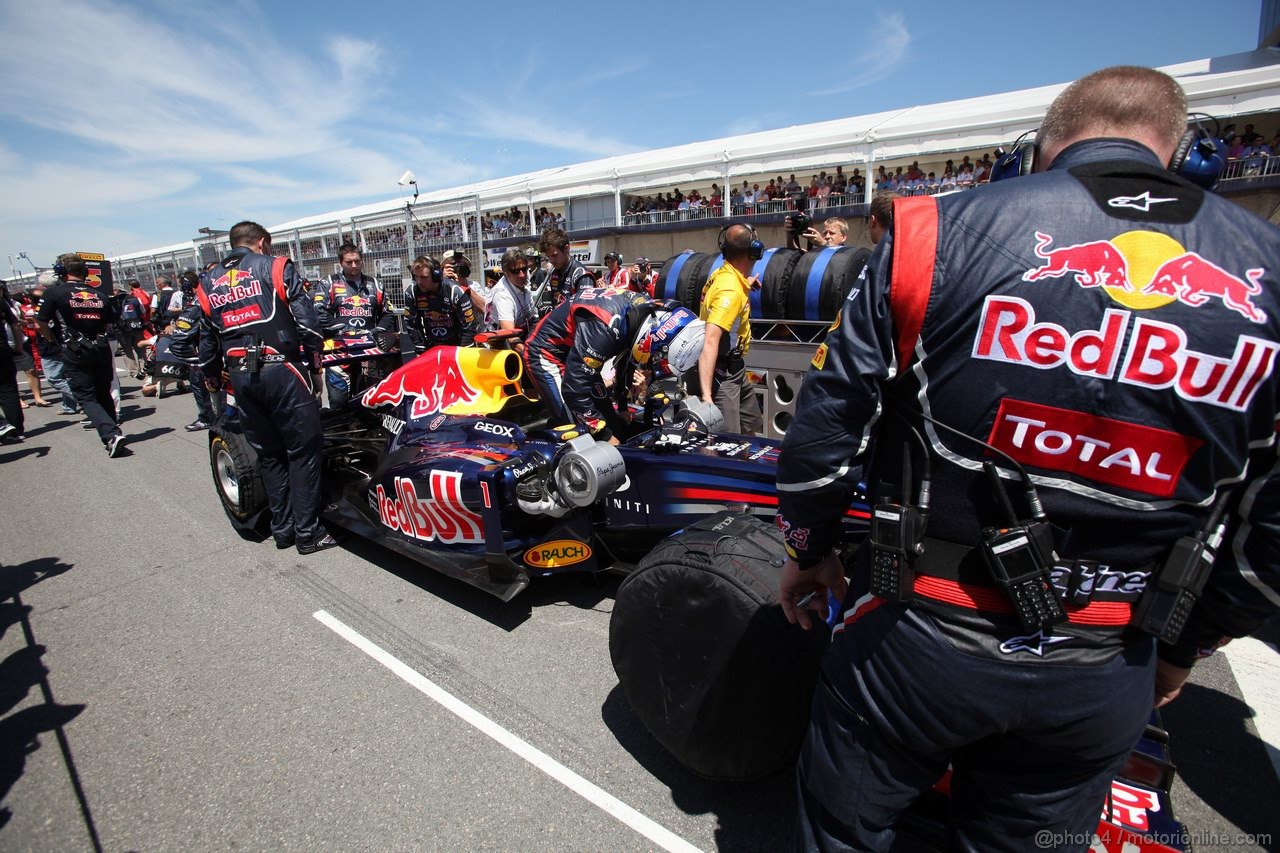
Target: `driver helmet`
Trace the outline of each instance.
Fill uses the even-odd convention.
[[[636,336],[632,349],[632,359],[637,365],[652,369],[655,378],[682,375],[696,366],[702,350],[705,333],[705,323],[693,312],[684,306],[668,310],[662,310],[645,319]]]

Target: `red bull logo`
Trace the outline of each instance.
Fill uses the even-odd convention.
[[[1056,247],[1052,235],[1037,231],[1034,252],[1044,263],[1023,273],[1023,280],[1030,282],[1071,277],[1077,285],[1087,288],[1101,287],[1115,302],[1139,310],[1150,309],[1177,302],[1197,308],[1215,300],[1254,323],[1266,322],[1266,314],[1254,304],[1253,297],[1261,293],[1260,280],[1265,271],[1260,268],[1246,270],[1243,279],[1184,247],[1168,235],[1146,231],[1129,231],[1112,239]]]
[[[227,291],[223,292],[216,290],[208,295],[208,299],[212,307],[219,308],[258,297],[262,295],[261,283],[255,280],[246,285],[238,285],[230,286]]]
[[[412,400],[408,416],[413,419],[441,412],[455,404],[474,402],[480,395],[479,389],[472,384],[458,359],[457,350],[451,347],[435,347],[399,370],[363,394],[362,404],[371,410],[383,406],[399,406],[406,398]]]
[[[1155,389],[1169,389],[1185,400],[1244,412],[1263,381],[1271,375],[1280,344],[1244,334],[1236,338],[1232,355],[1226,358],[1193,350],[1188,344],[1187,333],[1179,326],[1145,318],[1134,318],[1130,311],[1106,310],[1099,328],[1072,331],[1054,322],[1038,322],[1033,305],[1015,297],[990,295],[985,299],[972,357],[1048,370],[1064,367],[1077,374]]]
[[[430,475],[427,496],[420,497],[413,479],[398,477],[394,479],[393,494],[388,494],[382,483],[376,487],[375,495],[381,522],[389,528],[423,541],[436,541],[449,544],[479,542],[483,540],[483,525],[480,516],[467,508],[461,498],[461,473],[433,471]]]

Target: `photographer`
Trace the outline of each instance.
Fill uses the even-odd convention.
[[[638,257],[631,267],[630,284],[630,289],[647,294],[652,298],[657,277],[648,258]]]
[[[796,200],[797,212],[787,216],[784,221],[784,227],[788,248],[808,251],[817,248],[843,247],[849,234],[847,221],[839,217],[832,217],[825,220],[822,225],[822,232],[818,231],[807,214],[807,199],[801,197]],[[802,238],[808,246],[803,247],[799,244]]]
[[[489,294],[484,286],[478,287],[469,278],[472,271],[469,259],[459,250],[447,250],[442,257],[443,273],[444,278],[452,280],[472,301],[475,312],[482,316],[486,309]]]

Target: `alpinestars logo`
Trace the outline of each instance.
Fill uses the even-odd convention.
[[[1151,205],[1155,204],[1178,201],[1176,198],[1153,198],[1147,190],[1137,196],[1122,196],[1109,199],[1107,204],[1112,207],[1134,209],[1145,213],[1150,211]]]
[[[1007,655],[1022,652],[1026,652],[1041,658],[1049,646],[1071,640],[1070,636],[1050,635],[1043,630],[1033,635],[1013,637],[1001,643],[999,647],[1000,652]]]

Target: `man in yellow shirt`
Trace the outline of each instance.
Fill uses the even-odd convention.
[[[734,223],[721,231],[719,243],[725,262],[709,279],[703,290],[700,318],[706,322],[704,343],[697,370],[697,394],[703,401],[717,405],[724,416],[725,432],[751,435],[758,434],[764,423],[755,392],[745,380],[745,357],[751,342],[749,293],[755,282],[754,277],[749,278],[754,262],[762,256],[763,246],[751,226]]]

